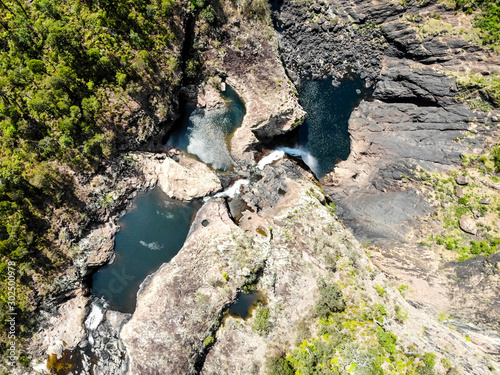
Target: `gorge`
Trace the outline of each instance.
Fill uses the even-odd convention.
[[[498,251],[499,171],[495,169],[499,114],[493,83],[476,90],[475,74],[494,80],[500,75],[499,52],[469,36],[475,17],[442,2],[402,2],[329,0],[268,2],[254,0],[239,3],[212,1],[178,4],[174,19],[182,35],[177,53],[184,76],[172,98],[173,114],[160,118],[160,98],[143,105],[148,111],[129,123],[117,137],[118,151],[89,177],[74,177],[77,192],[96,213],[88,230],[73,238],[71,261],[57,280],[57,289],[41,306],[35,333],[24,343],[29,364],[5,369],[9,374],[350,374],[496,374],[500,368],[500,257]],[[464,231],[463,215],[472,222]]]

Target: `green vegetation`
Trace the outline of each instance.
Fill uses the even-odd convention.
[[[261,304],[260,303],[256,310],[253,325],[252,323],[252,328],[256,331],[262,334],[267,334],[271,328],[271,324],[269,320],[270,316],[270,312],[269,309]]]
[[[1,2],[0,11],[0,295],[0,342],[3,352],[5,337],[5,316],[7,261],[16,263],[16,307],[19,337],[33,328],[32,313],[41,299],[56,286],[53,279],[69,262],[69,250],[55,241],[74,239],[74,235],[59,233],[61,227],[80,227],[89,221],[83,205],[76,196],[71,176],[73,172],[90,174],[115,152],[115,137],[124,131],[121,127],[122,116],[134,101],[153,110],[149,99],[165,96],[165,116],[168,110],[168,92],[179,83],[177,61],[174,52],[180,31],[174,21],[178,6],[174,0],[153,1],[131,0],[88,2],[56,0],[36,0],[28,2],[8,0]],[[103,208],[113,202],[108,199],[103,202]]]
[[[377,331],[376,335],[378,339],[381,346],[390,354],[394,354],[396,350],[396,348],[397,336],[392,333],[388,332],[386,332],[381,328],[380,327]]]
[[[320,327],[316,337],[304,340],[286,356],[282,354],[277,357],[270,357],[266,363],[267,374],[277,375],[282,374],[344,374],[348,373],[359,374],[431,374],[436,360],[434,353],[421,354],[417,353],[414,348],[405,348],[400,344],[397,336],[389,329],[389,325],[380,326],[378,322],[385,322],[391,319],[385,306],[378,304],[370,306],[363,304],[349,305],[341,312],[330,314],[328,319],[320,319],[319,323]]]
[[[268,359],[266,362],[266,373],[269,375],[294,375],[295,373],[294,369],[293,368],[290,363],[283,357],[281,357],[277,359]]]
[[[215,337],[213,336],[208,336],[204,341],[204,346],[208,346],[212,345],[215,341]]]
[[[385,289],[379,285],[376,285],[376,289],[379,295],[379,296],[384,297],[386,293]]]
[[[467,14],[470,14],[478,10],[474,20],[474,26],[478,28],[482,31],[482,40],[484,44],[493,45],[497,45],[500,41],[500,3],[496,0],[455,0],[455,8],[463,11]]]
[[[319,318],[327,318],[331,313],[340,312],[345,309],[345,301],[344,301],[341,289],[337,284],[333,283],[327,283],[323,281],[319,281],[320,296],[317,303],[315,307],[315,312]]]
[[[500,244],[500,239],[494,223],[499,214],[495,209],[494,203],[496,199],[494,191],[491,191],[490,184],[486,182],[489,178],[493,183],[497,177],[493,174],[498,173],[497,164],[500,153],[500,146],[494,146],[484,155],[465,155],[463,159],[464,166],[466,166],[465,175],[473,176],[470,183],[466,186],[459,187],[454,178],[456,172],[449,175],[427,174],[425,184],[431,188],[431,195],[440,207],[435,213],[435,217],[441,220],[443,225],[443,231],[439,234],[433,234],[429,236],[429,240],[459,254],[458,260],[462,261],[480,254],[487,256],[497,251]],[[462,214],[474,219],[479,239],[473,237],[460,229],[459,222]],[[459,199],[456,192],[460,189],[462,195]],[[476,177],[480,172],[485,177]]]
[[[456,78],[459,91],[459,99],[468,103],[473,109],[485,110],[489,110],[493,107],[500,107],[500,74],[493,74],[486,76],[472,72],[467,74],[456,74],[452,73]]]

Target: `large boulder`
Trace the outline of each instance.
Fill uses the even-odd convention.
[[[477,229],[475,221],[473,219],[466,215],[462,215],[459,222],[460,228],[462,230],[467,233],[473,234],[474,236],[477,232]]]
[[[158,183],[160,187],[169,197],[187,201],[192,199],[206,196],[216,192],[222,189],[220,181],[214,172],[205,164],[193,159],[181,156],[177,162],[169,158],[165,159],[160,168],[158,179]]]

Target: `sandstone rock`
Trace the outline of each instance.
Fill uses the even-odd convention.
[[[137,307],[131,319],[123,327],[120,335],[130,357],[130,374],[162,373],[167,374],[184,374],[193,372],[205,354],[204,340],[212,335],[219,327],[224,309],[236,296],[238,290],[250,280],[255,279],[271,249],[270,236],[263,236],[257,232],[251,221],[266,228],[273,227],[271,220],[286,213],[306,196],[306,188],[293,180],[300,177],[306,182],[313,176],[290,160],[282,160],[271,167],[266,167],[261,176],[254,176],[255,183],[242,195],[255,215],[245,228],[239,227],[230,219],[226,205],[222,198],[212,198],[198,212],[183,247],[173,259],[144,281],[138,294]],[[280,194],[278,186],[286,189],[286,195]],[[300,257],[295,249],[295,259],[300,263]],[[286,283],[279,287],[285,293]],[[309,289],[304,289],[304,294],[311,295]],[[223,272],[229,275],[227,279],[222,277]],[[315,186],[309,181],[307,188]],[[283,271],[288,266],[283,264]],[[291,249],[284,252],[290,253]]]
[[[456,197],[461,198],[463,198],[465,195],[463,188],[459,187],[457,187],[456,192]]]
[[[79,246],[80,250],[85,251],[90,250],[90,252],[86,263],[88,268],[95,268],[107,264],[112,258],[114,251],[114,238],[118,230],[117,226],[112,222],[109,223],[99,228],[94,230],[86,237],[79,242]]]
[[[203,197],[209,195],[218,191],[222,188],[219,180],[213,171],[206,165],[193,159],[185,157],[180,157],[178,162],[168,158],[162,163],[158,179],[158,183],[161,189],[171,198],[183,200],[191,200],[195,198]]]
[[[488,205],[492,203],[492,199],[488,197],[489,198],[485,198],[481,199],[479,203],[484,205]]]
[[[477,229],[475,221],[473,219],[466,215],[461,215],[459,223],[460,227],[464,232],[469,233],[474,235],[477,233]]]
[[[76,291],[75,296],[59,306],[56,313],[48,318],[38,336],[43,337],[42,346],[42,351],[44,347],[47,354],[54,354],[61,355],[63,348],[75,348],[78,344],[85,336],[84,322],[86,311],[86,307],[89,299],[83,295],[83,291]]]
[[[457,175],[455,179],[455,180],[458,185],[468,185],[469,181],[468,177],[466,176],[461,175]]]
[[[243,234],[230,219],[222,199],[208,201],[198,213],[191,233],[184,246],[171,262],[163,265],[156,273],[145,280],[138,294],[137,307],[130,321],[125,324],[121,332],[121,337],[126,347],[130,361],[130,374],[158,373],[169,374],[184,374],[192,372],[199,356],[203,353],[204,341],[218,325],[223,307],[233,300],[236,294],[236,289],[244,284],[246,278],[236,276],[239,263],[231,262],[233,252],[238,251],[253,270],[258,266],[258,247],[250,248],[246,246],[239,248],[231,238],[242,238]],[[225,288],[211,287],[210,280],[220,280],[223,271],[230,275]],[[210,224],[204,228],[201,222],[210,217]]]

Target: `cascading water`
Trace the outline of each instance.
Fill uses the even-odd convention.
[[[182,118],[176,129],[170,136],[167,142],[167,145],[186,151],[188,153],[197,157],[202,161],[221,171],[227,171],[235,164],[228,150],[228,140],[233,132],[241,125],[243,117],[245,113],[245,108],[239,97],[230,86],[226,85],[226,91],[222,94],[226,101],[226,107],[211,110],[199,109],[195,109],[193,105],[186,104],[184,110],[185,114]]]
[[[190,117],[191,126],[189,129],[189,142],[186,149],[188,153],[195,155],[202,161],[216,169],[226,171],[234,164],[226,144],[226,136],[232,131],[232,125],[230,120],[227,115],[227,108],[222,108],[209,111],[198,109],[193,112]]]
[[[274,140],[273,144],[267,145],[277,150],[262,159],[258,166],[281,157],[282,153],[301,158],[315,174],[320,179],[333,170],[335,165],[342,160],[346,160],[350,153],[350,138],[348,130],[348,121],[352,111],[363,100],[371,100],[373,89],[358,77],[354,76],[342,80],[340,84],[333,80],[306,81],[299,90],[299,102],[307,113],[304,123],[296,130],[280,138]]]
[[[278,147],[277,150],[282,151],[287,154],[293,156],[297,157],[301,157],[305,164],[318,176],[320,172],[318,165],[318,160],[306,149],[302,146],[298,146],[293,148],[287,147]]]

